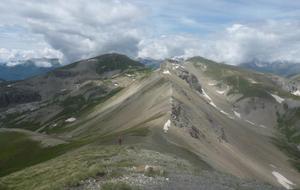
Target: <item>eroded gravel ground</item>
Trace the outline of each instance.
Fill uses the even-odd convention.
[[[255,181],[244,181],[231,176],[219,174],[219,173],[209,171],[205,171],[199,175],[181,174],[172,174],[167,177],[149,177],[142,174],[138,174],[126,176],[119,178],[113,179],[105,182],[100,180],[94,179],[89,179],[83,182],[82,186],[72,188],[72,190],[100,190],[103,184],[109,182],[113,183],[122,182],[126,183],[131,186],[135,189],[156,190],[220,190],[279,190],[284,188],[279,188],[275,187]]]
[[[275,190],[282,189],[256,181],[249,181],[240,179],[236,177],[211,170],[195,170],[195,167],[185,160],[168,155],[148,150],[140,150],[138,154],[133,150],[129,150],[131,154],[128,155],[135,155],[134,158],[137,166],[127,168],[123,171],[121,176],[109,178],[105,176],[100,176],[83,180],[75,187],[68,188],[68,190],[101,190],[105,183],[126,183],[134,189],[157,190],[238,190]],[[159,170],[155,175],[149,176],[147,173],[145,168],[150,166],[152,166]]]

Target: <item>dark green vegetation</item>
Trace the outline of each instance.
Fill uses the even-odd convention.
[[[286,107],[286,112],[282,115],[278,113],[277,114],[278,129],[284,137],[278,137],[278,139],[274,140],[276,145],[290,156],[292,164],[300,171],[300,153],[297,147],[300,143],[300,130],[299,126],[300,122],[300,108],[296,108],[290,109],[288,110]]]
[[[63,145],[59,145],[54,147],[41,147],[40,143],[32,140],[25,134],[17,132],[0,132],[0,177],[8,174],[22,169],[29,166],[48,160],[64,153],[68,150],[78,146],[78,144],[72,143]]]
[[[300,113],[300,108],[294,108],[286,111],[283,115],[277,114],[278,116],[278,126],[279,130],[283,133],[289,143],[291,143],[300,144],[300,132],[297,131],[299,131]]]
[[[121,176],[125,168],[133,166],[133,161],[127,157],[128,152],[126,147],[114,146],[91,146],[84,147],[47,162],[21,171],[7,177],[0,179],[0,186],[3,189],[21,189],[19,190],[28,189],[47,189],[51,190],[60,189],[67,186],[77,186],[80,180],[86,179],[88,177],[105,177],[107,180],[117,175]],[[128,188],[128,185],[118,184],[114,185]],[[112,185],[107,185],[107,190]],[[114,159],[116,158],[123,158],[121,159]]]
[[[20,128],[34,131],[35,130],[41,127],[39,123],[32,120],[23,120],[22,115],[25,113],[14,112],[16,113],[13,113],[6,115],[6,117],[1,120],[1,125],[6,128]]]
[[[119,70],[123,71],[134,67],[145,67],[140,63],[131,59],[124,55],[120,55],[116,56],[116,54],[107,54],[98,57],[92,58],[97,60],[96,66],[96,70],[98,74],[102,74],[105,72],[111,71],[114,70]]]
[[[80,63],[92,60],[90,63],[84,63],[86,64],[90,64],[95,65],[95,69],[97,73],[101,75],[102,74],[106,72],[112,71],[116,70],[123,71],[127,69],[138,68],[142,68],[145,66],[144,65],[136,61],[135,61],[124,55],[117,54],[111,53],[113,54],[107,54],[95,57],[90,59],[77,62],[71,64],[61,68],[57,70],[62,71],[66,71],[70,69],[72,69],[79,65]]]
[[[96,138],[91,138],[84,140],[84,139],[72,141],[67,144],[63,144],[52,147],[42,147],[40,143],[36,141],[31,140],[30,137],[25,134],[17,132],[0,132],[0,177],[25,168],[48,160],[54,158],[67,152],[73,149],[78,148],[89,143],[94,142],[99,145],[104,144],[115,144],[117,138],[121,133],[125,138],[140,136],[146,136],[149,131],[147,128],[140,128],[136,127],[131,129],[125,130],[118,133],[105,134],[101,135]]]
[[[290,160],[289,160],[294,167],[300,172],[300,153],[295,144],[291,143],[289,143],[285,137],[280,137],[274,138],[272,140],[275,145],[282,151],[288,155]]]

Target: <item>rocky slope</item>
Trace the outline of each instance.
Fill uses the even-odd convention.
[[[138,187],[144,189],[182,189],[194,189],[200,186],[204,189],[291,189],[300,187],[300,174],[297,170],[299,150],[293,150],[293,155],[286,153],[296,146],[298,129],[288,133],[283,130],[293,128],[298,123],[297,114],[290,114],[296,123],[288,123],[278,120],[299,107],[299,98],[281,86],[273,75],[267,75],[217,63],[198,57],[184,61],[166,60],[157,71],[144,70],[138,63],[118,55],[105,55],[60,69],[41,77],[37,80],[30,80],[15,84],[18,87],[35,87],[42,97],[40,103],[30,103],[29,110],[22,103],[23,110],[17,106],[6,108],[1,120],[3,128],[20,128],[33,131],[64,142],[53,147],[37,149],[34,154],[35,158],[43,158],[33,162],[31,157],[13,161],[18,164],[18,169],[13,171],[7,166],[13,163],[9,160],[5,160],[4,165],[0,165],[6,172],[0,180],[1,187],[9,189],[20,189],[25,187],[29,189],[94,189]],[[14,147],[20,147],[17,140],[23,132],[9,129],[0,133],[10,134],[10,139],[15,139]],[[66,88],[65,94],[56,97],[56,94],[42,88],[46,84],[57,91]],[[23,152],[12,152],[5,150],[6,158],[15,155],[22,155]],[[26,133],[26,138],[22,136],[24,142],[32,144],[34,140]],[[124,144],[120,147],[114,145],[120,137]],[[293,134],[293,141],[287,141],[288,135]],[[25,179],[24,174],[37,177]],[[278,147],[278,142],[286,148]],[[52,77],[47,82],[47,77]],[[78,98],[79,94],[84,99]],[[50,169],[56,167],[55,171]]]

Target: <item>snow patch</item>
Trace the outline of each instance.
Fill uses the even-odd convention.
[[[179,68],[181,66],[178,64],[173,63],[172,65],[172,69],[175,70]]]
[[[171,123],[170,118],[164,125],[163,129],[165,133],[167,133],[169,129],[170,125],[171,127]]]
[[[226,91],[226,90],[221,91],[217,90],[216,92],[219,94],[223,95]]]
[[[207,84],[210,86],[215,86],[217,84],[215,82],[211,82]]]
[[[268,128],[264,125],[260,124],[259,127],[264,128]]]
[[[202,92],[205,98],[206,98],[210,101],[212,101],[212,99],[208,96],[204,90],[203,88],[202,91]]]
[[[229,115],[228,116],[229,118],[233,120],[235,118],[233,116]]]
[[[164,70],[163,73],[164,74],[172,75],[171,74],[169,70]]]
[[[278,172],[274,171],[272,171],[272,175],[276,178],[279,184],[280,184],[287,189],[293,189],[292,185],[293,187],[295,184],[290,181],[285,177]]]
[[[216,105],[212,100],[210,96],[208,96],[208,93],[207,95],[204,89],[202,89],[202,93],[205,98],[209,101],[209,104],[218,109]]]
[[[241,114],[235,111],[234,110],[234,115],[239,118],[241,118]]]
[[[210,101],[209,104],[218,109],[218,107],[213,103],[215,102]]]
[[[277,95],[273,94],[270,93],[270,94],[277,102],[281,104],[285,99],[282,98]]]
[[[253,125],[254,125],[256,124],[248,120],[245,121]]]
[[[228,116],[230,114],[220,109],[220,112],[223,113],[223,114]]]
[[[228,113],[224,111],[219,108],[217,108],[220,112],[228,117],[228,118],[233,119],[235,118]]]
[[[258,82],[251,78],[248,78],[248,81],[253,84],[257,84]]]
[[[210,105],[216,108],[218,111],[227,116],[231,119],[234,119],[234,117],[233,117],[228,113],[224,111],[218,107],[216,105],[212,100],[210,96],[207,95],[203,88],[202,90],[203,96],[208,100]]]
[[[76,118],[72,117],[67,119],[66,118],[65,122],[70,123],[74,122],[75,120],[76,122]]]
[[[300,96],[300,90],[298,90],[291,93],[294,94],[292,95]]]

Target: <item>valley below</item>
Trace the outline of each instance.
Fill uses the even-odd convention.
[[[248,190],[253,189],[300,189],[300,98],[298,93],[300,84],[296,75],[290,78],[248,70],[244,68],[222,64],[200,57],[195,57],[184,60],[167,59],[160,64],[159,68],[149,68],[125,55],[115,54],[107,54],[81,61],[52,70],[45,74],[18,81],[0,81],[0,189],[8,190],[39,189],[47,190],[58,189],[73,190],[96,189],[181,189],[225,190],[236,189]]]

